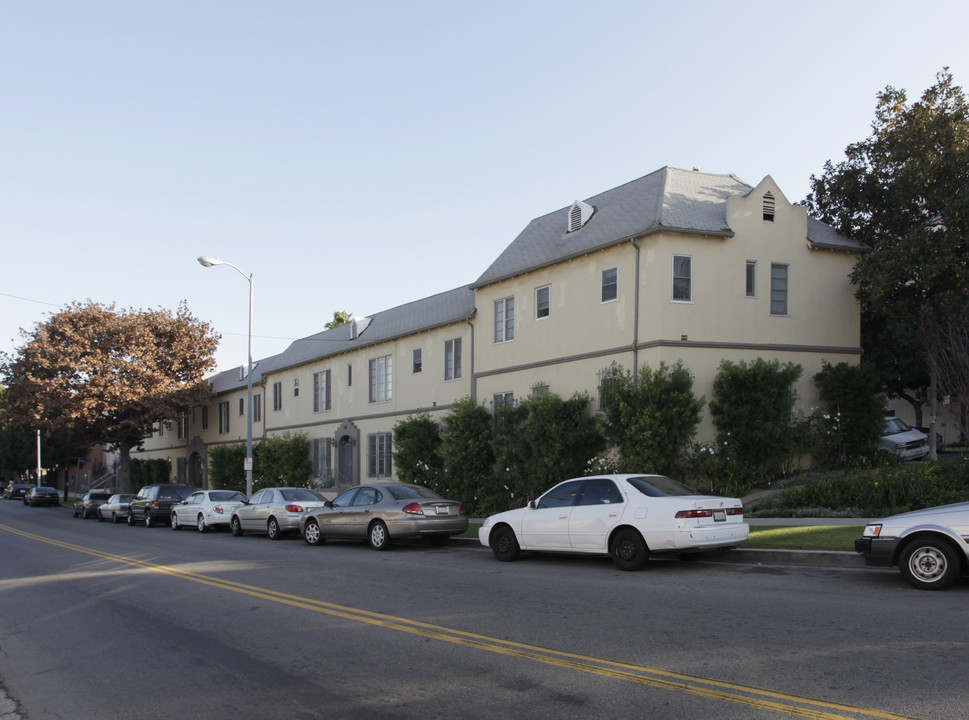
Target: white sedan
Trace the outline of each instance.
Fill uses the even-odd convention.
[[[496,560],[515,561],[523,550],[609,555],[621,570],[641,569],[652,554],[680,554],[709,549],[731,547],[747,539],[749,528],[743,517],[743,507],[739,499],[702,495],[682,484],[665,476],[624,474],[571,479],[558,484],[527,506],[488,517],[479,530],[480,543],[491,548]]]
[[[170,526],[173,530],[178,530],[185,526],[193,525],[200,532],[205,533],[209,528],[229,527],[231,517],[234,510],[245,503],[245,495],[239,492],[227,490],[201,490],[193,493],[183,501],[172,507]]]

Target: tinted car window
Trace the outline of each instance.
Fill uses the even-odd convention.
[[[428,488],[422,486],[406,485],[394,485],[387,488],[388,492],[397,500],[412,499],[438,499],[442,497]]]
[[[542,508],[552,508],[565,507],[573,505],[579,493],[580,488],[584,481],[579,480],[565,483],[551,490],[539,499],[537,507]]]
[[[354,496],[358,491],[357,487],[343,493],[333,500],[332,505],[335,507],[345,507],[350,505]]]
[[[698,494],[695,490],[679,482],[666,477],[658,476],[651,477],[640,477],[630,478],[626,481],[641,493],[651,497],[676,496],[686,496]]]
[[[592,479],[585,482],[578,503],[580,505],[592,505],[621,503],[623,499],[621,494],[613,481],[606,479]]]
[[[212,491],[209,496],[212,501],[220,502],[235,501],[242,501],[245,499],[244,495],[238,492],[228,491]]]
[[[372,505],[377,503],[382,498],[382,494],[374,488],[366,487],[360,489],[352,504],[356,506]]]
[[[315,494],[307,489],[297,488],[292,488],[281,491],[281,492],[285,501],[295,501],[314,502],[319,501],[320,498]]]

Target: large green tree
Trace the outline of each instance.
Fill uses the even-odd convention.
[[[120,457],[119,481],[123,489],[130,489],[130,449],[138,447],[156,422],[179,417],[193,407],[207,403],[211,391],[203,377],[214,367],[213,355],[219,339],[208,324],[195,319],[183,302],[175,313],[168,310],[121,310],[89,301],[85,303],[73,303],[24,334],[26,341],[13,355],[4,355],[0,363],[0,372],[7,387],[3,397],[8,420],[46,431],[67,431],[75,441],[108,443],[118,449]]]
[[[905,91],[889,87],[879,93],[870,137],[847,147],[844,160],[836,164],[828,161],[821,176],[811,178],[812,191],[806,200],[809,211],[848,236],[862,241],[872,248],[857,264],[851,276],[867,322],[899,322],[893,341],[899,353],[915,352],[932,375],[943,382],[940,392],[965,397],[966,372],[941,373],[941,368],[969,368],[958,339],[966,334],[969,312],[969,107],[963,92],[946,67],[917,102],[909,102]]]

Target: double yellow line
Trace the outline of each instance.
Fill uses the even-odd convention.
[[[129,566],[297,608],[512,657],[705,698],[812,720],[842,720],[854,718],[878,718],[884,720],[918,720],[910,716],[821,700],[732,683],[713,680],[637,665],[545,648],[458,630],[257,587],[55,540],[0,524],[0,529],[25,538]]]

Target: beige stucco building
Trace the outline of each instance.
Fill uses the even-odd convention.
[[[258,361],[254,373],[253,438],[291,431],[305,432],[313,444],[314,484],[334,489],[393,474],[392,433],[395,422],[422,411],[441,417],[455,401],[467,396],[488,406],[524,398],[541,388],[567,397],[580,390],[597,399],[600,374],[615,360],[628,368],[681,360],[694,376],[694,391],[709,398],[720,361],[764,358],[799,363],[804,369],[797,391],[805,409],[817,403],[812,377],[825,363],[856,362],[860,359],[860,312],[848,276],[863,247],[808,216],[802,206],[792,205],[768,175],[754,188],[734,176],[666,168],[533,220],[471,284],[295,341],[282,354]],[[207,449],[215,444],[246,440],[246,377],[236,368],[212,377],[212,402],[149,439],[141,456],[169,458],[173,476],[198,486],[206,485]],[[700,439],[712,439],[714,428],[707,416],[700,427]]]

